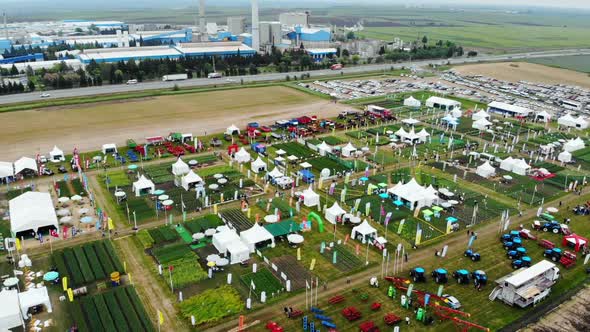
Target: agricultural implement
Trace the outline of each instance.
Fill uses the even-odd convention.
[[[424,268],[420,267],[414,267],[410,272],[410,276],[414,282],[426,282],[426,273]]]
[[[361,312],[355,307],[351,306],[352,307],[348,307],[342,310],[342,315],[349,321],[354,321],[360,319],[362,316]]]

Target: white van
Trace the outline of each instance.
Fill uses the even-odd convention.
[[[129,85],[132,84],[137,84],[138,82],[138,80],[136,79],[133,79],[129,80],[125,83]]]

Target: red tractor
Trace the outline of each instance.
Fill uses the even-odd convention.
[[[349,321],[354,321],[360,319],[362,316],[361,312],[355,307],[348,307],[342,310],[342,315]]]
[[[566,269],[570,269],[571,267],[575,266],[577,257],[575,253],[568,251],[564,251],[559,261]]]

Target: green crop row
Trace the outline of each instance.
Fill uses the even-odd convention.
[[[105,331],[102,325],[100,318],[99,312],[98,312],[93,300],[92,297],[83,297],[81,300],[82,307],[85,313],[85,315],[88,321],[88,325],[89,325],[92,331],[101,332]]]
[[[73,321],[74,325],[78,327],[78,331],[91,331],[86,322],[81,306],[76,303],[70,303],[68,306],[68,310]]]
[[[61,277],[65,277],[68,276],[68,279],[71,279],[71,275],[67,268],[67,265],[64,259],[64,253],[60,251],[61,252],[56,252],[53,256],[53,261]],[[74,281],[70,281],[71,284]]]
[[[148,231],[144,229],[138,232],[136,236],[141,245],[143,249],[147,249],[152,247],[153,246],[155,242]]]
[[[218,321],[227,316],[235,314],[243,308],[243,303],[237,291],[229,285],[225,285],[214,289],[209,289],[178,304],[181,313],[184,318],[189,319],[194,316],[197,325],[205,323]]]
[[[145,309],[141,302],[137,293],[134,287],[125,287],[126,291],[133,306],[142,324],[147,332],[153,332],[154,330],[153,326]]]
[[[175,288],[182,288],[187,286],[190,284],[206,279],[208,275],[199,265],[196,258],[192,256],[189,258],[183,258],[169,262],[168,265],[173,266],[172,278],[173,284]]]
[[[170,242],[176,240],[178,237],[178,233],[173,229],[168,226],[163,226],[153,229],[149,230],[149,234],[150,234],[155,244],[158,244],[166,242]]]
[[[98,279],[103,279],[107,276],[106,275],[100,263],[92,245],[88,244],[83,246],[84,253],[85,253],[91,268],[94,274],[95,278],[95,279],[100,280]]]
[[[63,252],[65,260],[71,274],[70,276],[74,285],[78,286],[84,284],[84,279],[82,273],[80,269],[73,251],[71,248],[66,248]]]
[[[102,324],[106,331],[116,331],[115,325],[109,313],[108,307],[105,302],[104,298],[102,294],[98,294],[92,297],[96,308],[99,313],[99,317]]]
[[[120,306],[121,310],[126,318],[128,324],[131,331],[143,331],[142,325],[137,316],[130,301],[124,288],[120,287],[119,288],[115,288],[114,293],[117,300]]]
[[[101,242],[94,242],[92,245],[94,248],[103,269],[107,275],[108,275],[116,270],[112,263],[104,247]]]
[[[115,293],[111,291],[104,293],[104,298],[109,309],[111,315],[113,319],[116,323],[117,331],[122,332],[128,331],[130,330],[123,314],[114,294]]]
[[[186,244],[174,244],[170,245],[154,249],[153,254],[160,264],[165,264],[188,256],[189,258],[195,255]]]
[[[73,251],[80,268],[83,277],[85,282],[89,283],[95,280],[95,278],[87,260],[83,250],[82,247],[78,246],[73,248]]]
[[[121,273],[123,273],[124,269],[123,265],[119,259],[110,241],[104,241],[103,243],[106,250],[109,255],[110,259],[111,259],[115,268],[115,269]]]

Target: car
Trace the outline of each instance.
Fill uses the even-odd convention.
[[[48,93],[42,93],[40,96],[40,98],[48,98],[52,96]]]
[[[448,306],[452,309],[458,310],[457,309],[461,308],[461,304],[459,300],[455,297],[451,295],[447,294],[443,294],[442,297],[447,305]]]
[[[410,272],[410,276],[411,276],[413,281],[416,282],[426,282],[425,269],[421,267],[414,267]]]
[[[66,173],[68,172],[65,166],[61,165],[58,169],[58,172],[64,174],[62,173]]]
[[[468,284],[470,281],[470,276],[469,271],[468,271],[464,269],[458,269],[460,270],[456,270],[453,274],[453,278],[455,278],[458,284]]]
[[[126,84],[129,85],[137,84],[138,82],[138,80],[136,79],[131,79],[127,81]]]
[[[446,270],[442,268],[437,268],[437,269],[433,271],[431,275],[435,280],[436,283],[446,283],[448,280],[448,275],[447,270]]]
[[[44,168],[42,172],[42,175],[50,176],[55,174],[54,173],[51,169],[45,168]]]

